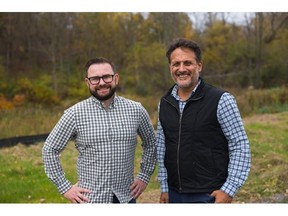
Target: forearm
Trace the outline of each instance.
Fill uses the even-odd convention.
[[[164,193],[168,192],[167,173],[164,162],[166,149],[165,146],[165,138],[162,126],[159,120],[158,119],[157,130],[157,138],[156,136],[157,152],[158,170],[158,180],[160,184],[160,189],[162,193]]]
[[[140,171],[137,177],[146,183],[148,183],[155,169],[157,161],[156,158],[156,149],[155,142],[154,131],[152,136],[148,139],[145,140],[142,145],[143,151],[142,157],[140,165]]]
[[[221,126],[223,132],[228,142],[229,159],[228,170],[228,176],[226,181],[221,188],[222,192],[223,191],[232,197],[236,194],[237,190],[243,185],[247,178],[250,170],[251,163],[251,159],[249,141],[244,128],[240,113],[235,100],[234,97],[227,93],[225,93],[221,98],[218,106],[217,115],[218,120]]]
[[[50,148],[48,144],[46,143],[43,148],[42,151],[43,162],[44,166],[45,172],[48,177],[56,186],[58,191],[62,194],[69,190],[72,186],[71,182],[66,179],[65,175],[60,163],[59,153],[56,151]]]
[[[167,175],[167,171],[164,165],[164,156],[163,151],[161,154],[159,150],[157,151],[158,153],[158,158],[157,156],[158,164],[158,180],[160,184],[160,189],[162,193],[164,192],[168,192],[168,188]]]
[[[251,161],[250,150],[248,142],[248,140],[242,140],[242,144],[243,142],[242,148],[238,148],[233,150],[230,154],[230,158],[228,168],[228,176],[226,181],[221,188],[222,192],[223,191],[232,197],[234,197],[237,191],[242,187],[246,180],[247,180],[251,165]]]

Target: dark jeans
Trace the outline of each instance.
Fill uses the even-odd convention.
[[[210,194],[206,193],[180,193],[174,190],[169,189],[169,203],[215,203],[215,197],[212,197]]]
[[[120,203],[118,199],[115,195],[114,193],[113,198],[113,203]],[[136,203],[136,199],[133,199],[128,202],[130,204],[135,204]]]

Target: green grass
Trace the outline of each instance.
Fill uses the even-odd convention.
[[[28,147],[21,144],[13,147],[0,149],[0,182],[1,180],[0,189],[0,203],[30,203],[53,202],[66,202],[66,200],[59,194],[54,186],[46,176],[44,172],[41,155],[42,144],[40,143],[36,145],[32,145]],[[72,167],[68,166],[70,158],[68,156],[74,150],[69,148],[63,160],[67,161],[63,164],[67,169],[68,173],[74,172]]]
[[[56,188],[50,181],[45,174],[44,171],[41,153],[43,143],[38,143],[38,144],[27,146],[20,144],[12,147],[0,149],[0,182],[1,180],[0,189],[0,203],[65,203],[68,201],[57,192]],[[61,154],[61,163],[65,172],[66,176],[72,183],[76,183],[77,179],[76,170],[76,162],[78,153],[74,146],[74,142],[69,142],[66,149]],[[147,187],[146,191],[154,191],[158,189],[157,176],[157,168],[151,178],[151,182]],[[135,176],[139,169],[140,161],[142,152],[140,144],[137,145],[135,161]]]
[[[288,202],[288,111],[276,114],[268,114],[253,116],[246,119],[245,127],[250,141],[252,158],[252,165],[250,174],[248,179],[237,195],[237,200],[241,202],[277,202],[276,197],[283,196],[280,202]]]
[[[238,192],[234,200],[236,202],[243,202],[247,203],[258,202],[288,202],[288,112],[256,115],[244,118],[245,127],[250,141],[252,156],[252,166],[250,174],[245,184]],[[41,155],[41,151],[43,143],[27,146],[20,144],[7,148],[0,148],[0,203],[65,203],[68,201],[57,192],[56,188],[45,175]],[[61,155],[61,159],[67,178],[73,182],[77,182],[76,169],[76,164],[77,152],[72,141]],[[156,169],[146,190],[137,202],[154,203],[159,201],[159,185],[157,181],[157,169]],[[29,116],[33,111],[26,111],[23,122],[12,125],[6,120],[6,125],[11,129],[5,128],[5,131],[11,131],[10,133],[25,130],[21,127],[35,127],[35,125],[25,121],[30,118]],[[43,123],[45,128],[52,128],[57,120],[56,116],[52,119],[52,115],[58,115],[57,112],[50,113],[39,109],[35,114],[36,115],[45,113],[48,120],[44,120],[44,117],[36,118]],[[136,149],[135,170],[135,174],[138,172],[141,155],[141,147],[139,144]],[[3,134],[4,125],[1,118],[1,129]],[[21,119],[20,114],[15,116],[17,120]],[[10,121],[14,117],[10,115]]]

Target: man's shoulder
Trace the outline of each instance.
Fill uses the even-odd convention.
[[[139,107],[141,107],[142,106],[140,102],[130,99],[127,98],[122,96],[117,96],[117,100],[118,100],[120,104],[128,106]]]
[[[210,84],[207,84],[205,83],[204,89],[206,89],[205,92],[210,91],[212,93],[221,95],[225,93],[226,92],[228,91],[225,90]]]
[[[66,111],[70,111],[80,109],[87,106],[87,105],[91,103],[91,98],[86,98],[88,99],[85,99],[74,104],[67,108]]]

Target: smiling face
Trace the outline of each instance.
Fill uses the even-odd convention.
[[[202,69],[202,63],[198,62],[197,62],[195,53],[190,49],[186,48],[180,48],[182,47],[175,49],[171,54],[171,62],[169,66],[172,78],[173,78],[174,82],[178,85],[180,90],[191,91],[192,91],[197,84],[199,79],[199,75]]]
[[[96,98],[101,101],[105,101],[113,98],[117,85],[118,85],[119,77],[117,73],[115,75],[111,66],[107,63],[102,63],[100,64],[93,64],[88,68],[87,73],[86,83],[89,89],[91,94]],[[105,83],[102,78],[100,79],[99,83],[95,85],[91,84],[91,83],[88,78],[95,77],[102,77],[105,75],[114,75],[112,82],[108,83]]]

